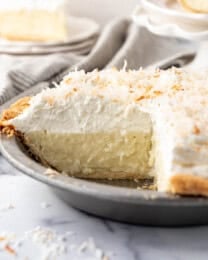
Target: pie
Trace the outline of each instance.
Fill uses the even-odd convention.
[[[183,195],[197,195],[208,196],[208,75],[206,70],[199,72],[173,68],[165,71],[161,70],[118,70],[113,68],[100,71],[95,70],[91,72],[77,71],[72,72],[65,76],[61,83],[53,88],[48,88],[33,97],[25,97],[3,112],[0,123],[0,130],[3,135],[12,136],[18,136],[33,154],[45,165],[75,177],[90,179],[108,179],[112,180],[119,179],[146,179],[153,178],[158,190]]]
[[[35,41],[39,42],[54,41],[62,41],[66,40],[68,32],[67,31],[67,27],[65,17],[63,13],[58,11],[38,10],[33,9],[29,10],[25,9],[19,10],[8,10],[4,11],[0,10],[0,37],[12,41]]]

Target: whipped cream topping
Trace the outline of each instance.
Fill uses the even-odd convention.
[[[5,0],[0,0],[0,10],[3,11],[8,10],[8,11],[25,9],[28,10],[50,10],[52,11],[57,9],[63,6],[65,2],[65,0]]]
[[[208,109],[208,75],[206,71],[196,72],[192,72],[173,68],[167,71],[150,71],[146,70],[132,71],[110,69],[98,72],[96,70],[90,73],[86,73],[83,71],[75,71],[66,76],[60,84],[53,89],[46,89],[32,98],[29,107],[20,115],[10,121],[16,128],[22,132],[40,131],[42,130],[57,133],[90,133],[104,131],[112,131],[116,129],[121,131],[125,134],[126,131],[141,131],[147,133],[152,131],[152,127],[163,151],[167,150],[167,160],[166,164],[170,173],[185,173],[193,169],[194,174],[202,174],[208,176]]]

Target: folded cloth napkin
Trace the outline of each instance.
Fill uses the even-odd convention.
[[[71,53],[58,53],[49,55],[34,57],[10,57],[6,56],[0,57],[0,71],[7,62],[8,65],[8,59],[10,59],[10,65],[6,74],[0,74],[1,85],[0,94],[0,104],[3,104],[8,99],[40,82],[45,81],[49,82],[49,84],[54,81],[59,82],[65,74],[76,68],[91,71],[94,69],[101,69],[115,66],[119,68],[123,67],[125,60],[127,63],[127,69],[137,69],[141,67],[146,67],[155,64],[162,64],[161,60],[167,61],[175,57],[179,59],[182,56],[195,51],[195,46],[189,42],[171,38],[160,37],[152,34],[145,29],[137,26],[128,19],[116,19],[110,23],[105,27],[89,55],[85,56],[79,55],[75,55]]]

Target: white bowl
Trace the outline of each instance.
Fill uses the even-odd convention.
[[[208,41],[208,15],[199,14],[195,15],[183,12],[180,12],[174,9],[169,9],[159,5],[160,6],[156,5],[156,0],[141,0],[141,4],[137,8],[134,13],[132,17],[135,23],[146,28],[153,33],[161,36],[165,36],[182,38],[190,40],[199,41]],[[206,20],[203,25],[203,19]],[[166,0],[161,0],[163,3]],[[195,22],[197,19],[198,23]]]
[[[178,3],[177,1],[173,0],[159,0],[161,1],[155,0],[141,0],[141,4],[146,12],[150,14],[155,17],[157,16],[158,18],[173,22],[179,24],[184,23],[182,24],[187,24],[191,25],[195,27],[200,27],[206,29],[208,29],[208,15],[206,14],[201,14],[188,12],[183,9]]]

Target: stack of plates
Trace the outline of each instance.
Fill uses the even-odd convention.
[[[133,16],[133,19],[138,25],[143,26],[153,33],[163,36],[179,37],[191,40],[204,41],[208,41],[208,15],[188,12],[182,9],[182,8],[177,1],[169,0],[141,0],[140,3]]]
[[[0,38],[0,53],[18,55],[39,55],[48,54],[56,52],[72,52],[78,54],[86,54],[90,51],[96,40],[99,32],[99,26],[96,22],[92,20],[87,18],[82,18],[69,16],[67,21],[68,25],[68,37],[66,41],[62,42],[47,42],[42,43],[34,42],[24,42],[8,41]]]

